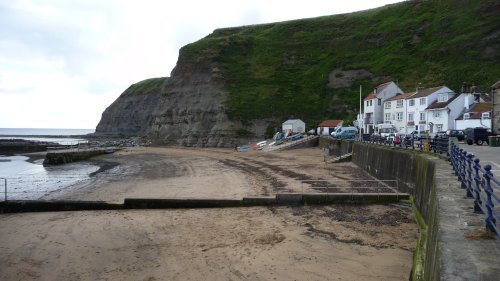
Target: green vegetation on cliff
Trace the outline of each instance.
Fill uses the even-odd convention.
[[[144,94],[144,95],[160,91],[162,86],[168,79],[168,77],[160,77],[158,78],[152,78],[144,80],[141,81],[131,85],[125,92],[127,94]]]
[[[291,116],[302,119],[312,125],[325,118],[353,119],[359,106],[359,85],[363,85],[363,97],[377,84],[393,80],[405,91],[412,91],[419,81],[426,87],[446,85],[458,92],[463,81],[474,83],[484,91],[500,77],[500,25],[498,20],[499,2],[495,0],[430,0],[426,1],[408,1],[362,12],[268,24],[220,29],[206,37],[181,49],[181,55],[185,59],[194,61],[199,56],[208,56],[219,65],[220,75],[230,96],[227,105],[229,117],[235,120],[250,121],[254,119],[273,118],[278,121]]]

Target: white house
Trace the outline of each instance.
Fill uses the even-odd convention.
[[[358,124],[363,124],[363,133],[373,133],[374,131],[375,125],[384,123],[383,108],[383,102],[388,99],[395,96],[398,93],[404,92],[393,82],[387,82],[376,87],[364,100],[364,109],[363,120],[358,120]]]
[[[458,117],[455,121],[455,129],[463,130],[464,129],[469,128],[482,127],[486,128],[491,129],[491,121],[493,104],[491,103],[479,102],[481,103],[476,103],[471,106],[466,112]]]
[[[302,120],[298,119],[289,119],[282,124],[282,131],[285,133],[289,132],[289,131],[297,133],[304,133],[305,131],[305,124]]]
[[[471,94],[465,93],[459,95],[454,93],[442,93],[438,95],[438,99],[431,104],[426,108],[430,134],[431,133],[435,133],[441,131],[445,131],[455,129],[455,121],[464,111],[464,109],[468,109],[474,101]]]
[[[428,106],[437,100],[439,94],[450,93],[454,93],[452,90],[445,86],[423,89],[418,88],[415,94],[407,98],[407,120],[408,120],[406,129],[408,133],[415,131],[421,131],[430,130],[430,127],[428,123],[428,113],[426,110]]]
[[[330,136],[331,132],[335,131],[338,127],[342,127],[343,125],[343,121],[341,120],[324,120],[326,121],[322,121],[318,126],[317,130],[317,134],[320,135]]]
[[[410,93],[398,94],[395,96],[386,100],[384,103],[384,124],[392,124],[398,133],[406,133],[407,119],[407,99],[414,95],[417,92],[412,92]]]

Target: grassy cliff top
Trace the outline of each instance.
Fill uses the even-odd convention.
[[[156,78],[152,78],[143,80],[139,82],[133,84],[127,88],[124,94],[129,95],[146,95],[155,92],[159,92],[164,82],[168,81],[168,77],[160,77]]]
[[[220,65],[221,76],[230,95],[227,106],[231,118],[244,121],[271,117],[280,120],[291,116],[305,120],[310,126],[324,119],[336,119],[353,120],[359,105],[359,85],[363,86],[363,97],[378,84],[393,80],[405,91],[413,91],[420,81],[425,87],[446,85],[458,92],[463,81],[474,83],[486,91],[500,76],[500,26],[497,13],[500,9],[500,3],[496,0],[431,0],[427,1],[408,1],[362,12],[267,24],[219,29],[208,36],[181,49],[181,56],[187,60],[202,56],[209,56]]]

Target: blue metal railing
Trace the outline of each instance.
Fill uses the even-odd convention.
[[[435,137],[427,139],[416,139],[409,137],[400,137],[398,141],[396,138],[389,138],[379,137],[375,136],[363,135],[361,141],[370,143],[404,148],[409,149],[424,151],[426,150],[426,145],[428,140],[428,150],[436,153],[449,155],[449,139],[447,136],[441,137]]]
[[[471,154],[460,148],[452,142],[450,160],[454,170],[455,174],[461,182],[463,187],[466,191],[466,197],[474,199],[474,211],[476,212],[485,214],[486,229],[490,230],[498,236],[500,236],[500,231],[496,224],[497,219],[500,219],[494,208],[495,204],[500,204],[500,199],[494,192],[494,188],[496,189],[500,188],[500,181],[496,179],[491,171],[492,166],[488,164],[482,167],[480,163],[480,159],[476,158]]]

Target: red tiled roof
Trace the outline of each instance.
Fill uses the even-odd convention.
[[[435,109],[441,109],[445,108],[454,100],[460,96],[460,95],[455,94],[455,95],[448,99],[447,101],[443,102],[438,102],[437,100],[435,101],[426,108],[426,110]]]
[[[381,92],[382,91],[391,83],[393,82],[391,81],[389,82],[388,82],[381,84],[376,87],[377,88],[377,92]]]
[[[482,115],[482,113],[487,112],[491,112],[493,107],[492,104],[493,103],[476,103],[470,107],[470,109],[463,114],[459,116],[456,120],[463,120],[463,116],[465,113],[469,113],[469,119],[481,119]]]
[[[381,84],[376,87],[378,93],[384,90],[389,84],[394,83],[391,81],[389,82],[388,82]],[[363,100],[368,100],[373,99],[377,97],[377,93],[376,95],[375,91],[373,91]]]
[[[414,92],[410,92],[412,93],[408,93],[398,94],[395,96],[384,101],[392,101],[396,100],[405,99],[412,96],[412,95],[416,93]]]
[[[370,100],[376,98],[377,96],[374,91],[370,93],[364,100]]]
[[[438,86],[440,87],[429,88],[418,91],[412,98],[416,98],[425,97],[430,95],[435,92],[444,87],[445,86]]]
[[[339,125],[342,121],[343,120],[324,120],[326,121],[322,121],[318,126],[319,127],[335,127]]]

